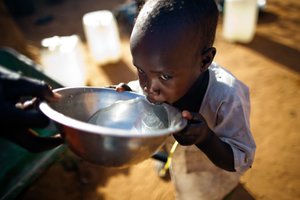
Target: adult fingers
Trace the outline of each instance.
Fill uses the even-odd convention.
[[[35,153],[44,151],[49,150],[64,143],[64,140],[60,137],[41,137],[36,134],[33,130],[29,129],[22,129],[12,128],[10,129],[6,129],[6,134],[5,132],[4,137],[14,143],[15,143],[31,152]]]
[[[24,96],[32,96],[48,100],[54,100],[60,97],[57,93],[53,93],[52,88],[48,84],[43,81],[37,80],[38,79],[33,79],[26,77],[22,77],[16,80],[11,80],[6,84],[6,88],[2,88],[6,90],[6,94],[10,94],[13,98],[16,98]]]
[[[0,107],[1,112],[0,116],[1,124],[2,122],[4,127],[5,126],[15,125],[19,127],[25,128],[42,128],[48,125],[49,122],[49,118],[44,115],[40,110],[36,109],[21,109],[17,108],[13,105],[9,104],[2,104]]]

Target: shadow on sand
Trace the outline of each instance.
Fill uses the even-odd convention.
[[[127,83],[128,82],[137,79],[137,76],[133,71],[124,61],[120,60],[119,62],[112,64],[108,64],[101,66],[101,67],[106,74],[107,76],[110,80],[112,84],[117,84],[121,82]]]
[[[252,49],[256,51],[266,57],[273,60],[278,63],[285,66],[290,69],[298,73],[300,73],[300,51],[291,47],[285,45],[271,39],[263,35],[256,34],[252,42],[248,44],[244,45],[244,46]]]
[[[258,33],[256,33],[255,37],[250,43],[246,44],[240,44],[249,48],[274,61],[300,74],[300,59],[299,61],[300,54],[299,50],[281,43],[278,41],[272,40],[272,37],[268,37],[267,35],[263,35]],[[291,33],[293,28],[298,25],[298,21],[291,18],[288,22],[284,21],[286,23],[281,23],[279,16],[274,13],[268,11],[264,11],[259,13],[258,26],[267,24],[276,23],[279,28],[284,29],[290,29]],[[288,8],[291,10],[298,8],[296,5],[292,5]]]
[[[240,182],[237,187],[229,194],[223,199],[225,200],[255,200],[255,199],[244,187]]]

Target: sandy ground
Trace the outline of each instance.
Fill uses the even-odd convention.
[[[300,138],[299,134],[300,126],[300,40],[300,2],[296,0],[268,0],[265,12],[260,15],[256,34],[254,40],[248,44],[229,43],[222,38],[222,19],[221,17],[215,45],[218,51],[215,61],[225,66],[250,87],[251,95],[251,126],[257,145],[257,152],[253,167],[242,177],[240,186],[229,199],[288,200],[300,199],[300,163],[299,159],[300,147]],[[105,168],[80,160],[69,152],[65,153],[20,198],[25,200],[44,199],[68,199],[72,200],[83,199],[104,199],[108,200],[121,199],[137,200],[142,199],[155,199],[174,200],[174,190],[171,182],[157,177],[154,171],[151,159],[127,169],[115,169]],[[81,22],[83,14],[97,9],[112,9],[123,1],[64,0],[57,4],[47,5],[44,0],[37,3],[37,11],[32,15],[15,19],[28,44],[34,49],[38,60],[38,50],[41,39],[55,35],[66,35],[77,34],[85,41]],[[121,61],[116,64],[101,66],[95,64],[86,50],[86,56],[88,75],[88,84],[100,86],[127,81],[136,78],[132,65],[126,37],[122,41],[123,47],[123,56]],[[50,15],[54,19],[45,25],[35,25],[36,19]]]

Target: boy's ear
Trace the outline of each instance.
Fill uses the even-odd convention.
[[[213,60],[216,53],[216,48],[212,47],[211,47],[207,49],[202,53],[202,61],[201,70],[202,72],[206,71],[211,64]]]

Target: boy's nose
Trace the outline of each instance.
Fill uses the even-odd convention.
[[[144,91],[149,95],[154,96],[159,95],[160,91],[158,85],[154,82],[156,81],[148,81],[148,82],[144,87]]]

